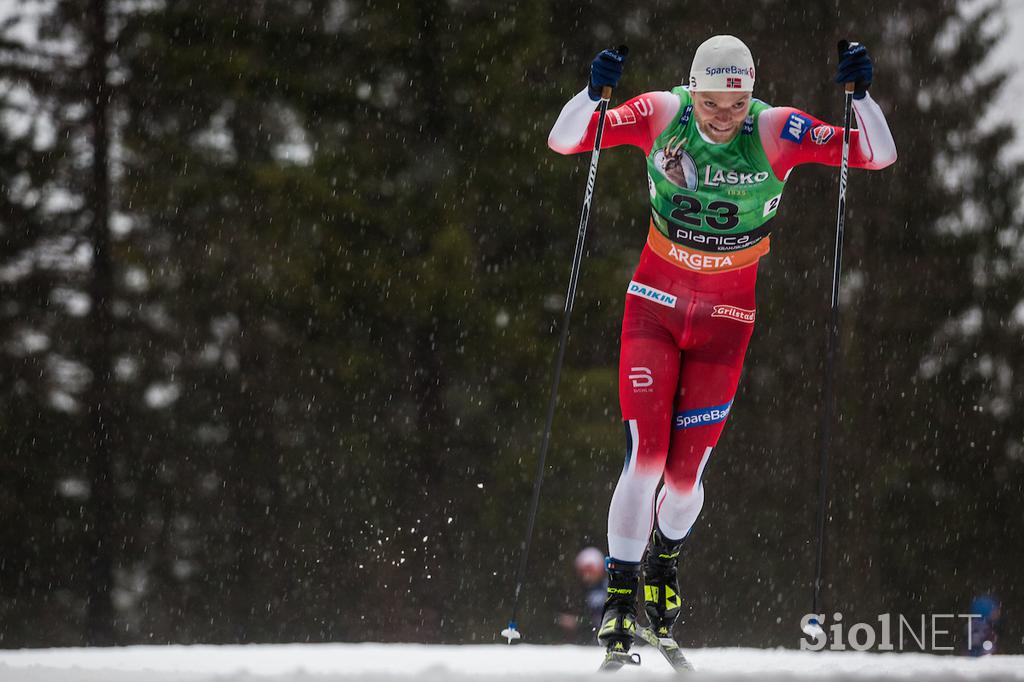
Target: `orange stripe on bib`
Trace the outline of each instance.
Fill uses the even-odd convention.
[[[737,251],[717,253],[700,251],[677,244],[658,231],[652,220],[649,231],[647,243],[651,250],[666,261],[676,266],[690,271],[702,273],[713,273],[739,269],[752,264],[769,252],[769,238],[765,238],[754,245]]]

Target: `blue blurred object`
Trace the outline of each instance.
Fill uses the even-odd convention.
[[[984,620],[989,620],[998,607],[998,604],[994,598],[988,595],[982,595],[974,598],[971,603],[970,610],[970,614],[979,614]]]
[[[968,655],[976,657],[990,655],[995,653],[998,636],[997,627],[1000,615],[1000,602],[994,597],[988,594],[976,596],[971,602],[969,613],[980,617],[971,620],[970,639],[968,646]]]
[[[873,64],[865,45],[855,42],[851,43],[844,40],[840,42],[838,46],[839,58],[835,83],[855,83],[854,95],[854,99],[862,99],[870,86],[873,75]]]

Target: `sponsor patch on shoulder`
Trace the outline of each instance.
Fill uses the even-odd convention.
[[[687,105],[683,111],[682,115],[680,117],[679,122],[681,126],[685,126],[688,124],[692,114],[693,109],[693,105]]]
[[[633,110],[628,106],[625,106],[607,111],[607,119],[612,127],[636,123],[636,116]]]
[[[653,112],[654,108],[650,98],[639,98],[631,105],[640,117],[649,117]]]
[[[780,137],[799,144],[812,126],[813,121],[809,118],[793,111],[783,127]]]
[[[677,300],[677,297],[650,286],[632,280],[628,285],[627,294],[641,297],[667,307],[674,308]]]
[[[814,127],[811,133],[812,140],[819,145],[824,145],[833,137],[835,130],[832,126],[826,125],[821,125]]]

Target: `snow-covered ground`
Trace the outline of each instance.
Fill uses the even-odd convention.
[[[16,650],[0,652],[0,682],[322,682],[336,680],[457,682],[482,679],[538,681],[594,678],[609,679],[593,673],[602,652],[596,647],[519,645],[481,645],[447,646],[405,644],[243,645],[239,646],[142,646],[121,648]],[[994,656],[982,659],[907,653],[893,654],[716,648],[686,651],[697,672],[687,677],[714,680],[851,679],[995,680],[1024,679],[1024,656]],[[673,677],[671,670],[655,651],[639,648],[644,664],[615,673],[617,678]]]

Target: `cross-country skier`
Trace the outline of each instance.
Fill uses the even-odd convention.
[[[804,163],[840,166],[843,130],[795,108],[772,106],[752,97],[756,69],[749,49],[736,37],[718,34],[698,46],[686,84],[669,91],[647,92],[608,112],[601,148],[632,144],[646,155],[652,215],[647,240],[626,296],[619,365],[619,396],[627,443],[625,464],[611,501],[608,522],[608,591],[598,637],[611,654],[627,654],[636,630],[636,598],[643,572],[645,611],[657,636],[667,645],[680,608],[676,572],[678,555],[705,501],[701,477],[731,409],[754,320],[757,261],[769,251],[769,235],[792,169]],[[882,169],[896,161],[896,148],[883,113],[867,92],[872,79],[872,64],[865,46],[852,42],[840,52],[836,83],[855,83],[854,108],[859,130],[852,133],[849,163],[853,168]],[[598,122],[595,110],[603,86],[617,86],[626,58],[614,50],[604,50],[592,62],[590,84],[564,106],[549,136],[549,147],[564,155],[592,150]]]

